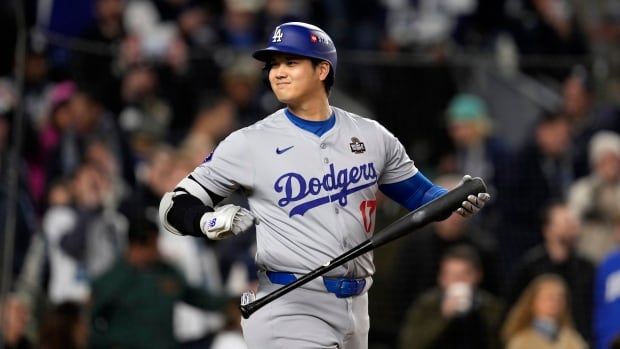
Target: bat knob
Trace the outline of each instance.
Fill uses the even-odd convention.
[[[249,310],[247,305],[240,305],[239,307],[241,314],[244,319],[248,319],[250,317],[251,313]]]
[[[256,299],[254,292],[250,291],[248,292],[244,292],[241,297],[241,303],[239,308],[243,317],[243,318],[247,319],[255,310],[255,306],[253,306],[253,303]]]

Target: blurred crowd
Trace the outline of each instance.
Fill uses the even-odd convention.
[[[25,0],[0,3],[0,37],[5,44],[0,59],[0,239],[5,242],[8,200],[15,197],[15,237],[9,261],[10,291],[0,302],[0,347],[60,349],[107,348],[245,348],[240,331],[239,294],[255,286],[254,232],[219,242],[173,235],[162,230],[157,219],[158,200],[209,154],[230,132],[255,122],[281,107],[264,82],[263,67],[250,56],[279,22],[301,20],[321,26],[332,36],[339,51],[339,74],[330,97],[332,104],[379,120],[401,140],[420,169],[445,188],[455,187],[464,173],[484,178],[494,199],[477,217],[466,221],[455,214],[374,252],[378,270],[370,296],[370,348],[620,348],[620,57],[620,0],[203,0]],[[17,35],[14,3],[24,5],[28,32],[23,87],[17,83],[14,46]],[[377,231],[405,212],[393,203],[382,199],[377,211]],[[23,120],[21,152],[15,163],[10,156],[17,116]],[[18,185],[8,183],[11,168],[19,172]],[[248,205],[241,192],[226,200]]]

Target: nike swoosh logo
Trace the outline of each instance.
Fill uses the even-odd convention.
[[[278,155],[282,154],[287,151],[294,147],[295,146],[289,146],[289,147],[281,149],[279,148],[280,147],[276,148],[276,152]]]

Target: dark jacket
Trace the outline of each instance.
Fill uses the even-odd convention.
[[[434,289],[423,294],[415,304],[409,309],[406,321],[401,329],[400,338],[400,349],[440,349],[444,348],[459,349],[474,349],[499,348],[498,332],[502,311],[501,303],[492,295],[482,290],[477,290],[474,294],[474,300],[472,308],[469,312],[449,319],[443,317],[441,313],[442,291],[438,289]]]

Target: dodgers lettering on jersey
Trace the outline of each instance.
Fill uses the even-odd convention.
[[[373,163],[369,163],[346,169],[341,169],[336,172],[334,164],[330,164],[330,171],[321,178],[313,177],[307,180],[301,174],[292,172],[284,174],[277,179],[273,187],[277,193],[283,193],[285,196],[278,200],[279,207],[285,207],[292,203],[300,201],[305,201],[293,207],[289,212],[290,217],[298,214],[302,215],[312,208],[332,202],[337,201],[343,207],[347,205],[349,195],[355,192],[371,186],[375,184],[377,179],[377,174]],[[312,197],[308,200],[305,200],[308,196]]]
[[[293,124],[281,110],[250,126],[233,133],[220,143],[212,155],[191,174],[203,186],[218,195],[226,197],[239,188],[247,195],[251,210],[261,220],[257,227],[257,249],[256,260],[260,267],[270,270],[285,271],[302,274],[314,269],[362,242],[372,235],[375,223],[376,193],[379,185],[398,182],[412,177],[418,171],[398,140],[378,123],[332,107],[336,119],[334,127],[319,137]],[[373,274],[372,253],[368,253],[330,272],[327,276],[350,276],[365,277]]]

